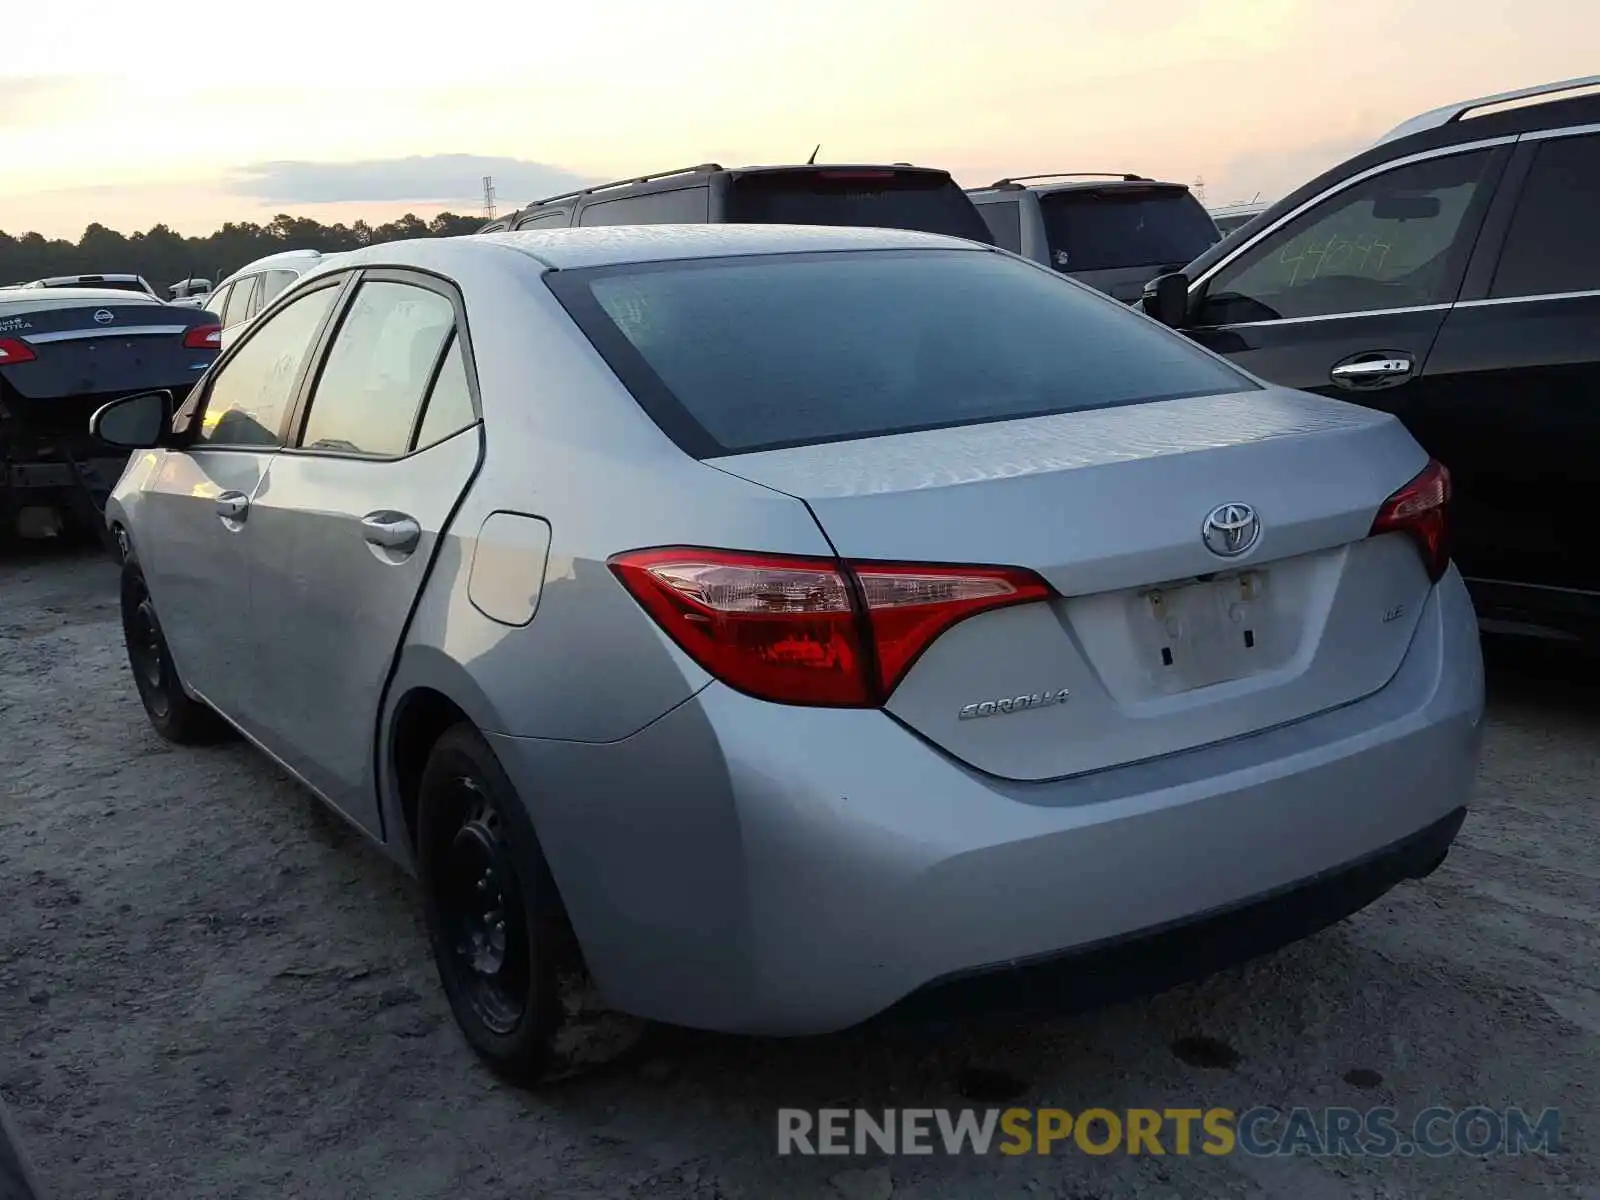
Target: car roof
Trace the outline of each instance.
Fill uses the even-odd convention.
[[[423,238],[379,244],[338,255],[337,268],[387,263],[397,265],[412,263],[447,266],[451,256],[520,253],[555,271],[685,259],[832,251],[912,249],[989,249],[981,244],[942,235],[892,229],[824,226],[733,224],[645,225],[641,226],[599,226],[465,235],[451,238]]]
[[[35,282],[39,284],[50,285],[65,285],[73,281],[87,279],[110,280],[118,280],[130,282],[144,282],[143,277],[133,273],[87,272],[76,274],[41,278]]]
[[[738,177],[792,173],[817,174],[859,172],[891,172],[899,174],[919,174],[953,180],[949,170],[904,162],[886,163],[838,163],[762,164],[728,167],[715,161],[613,181],[589,184],[577,189],[536,199],[506,215],[503,220],[514,220],[531,211],[547,207],[567,207],[598,196],[602,200],[698,185],[702,179],[715,175]]]
[[[251,261],[229,274],[217,284],[218,288],[240,276],[272,269],[297,269],[302,272],[320,264],[324,259],[336,257],[339,252],[326,253],[312,249],[299,249],[276,252]]]
[[[967,194],[1028,191],[1043,195],[1077,191],[1098,191],[1157,188],[1190,191],[1187,184],[1124,173],[1119,175],[1109,174],[1084,173],[1081,177],[1072,175],[1020,177],[1003,179],[988,185],[966,189]]]

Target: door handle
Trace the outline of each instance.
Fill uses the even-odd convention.
[[[229,520],[241,521],[246,518],[250,503],[249,497],[244,493],[236,491],[228,491],[220,494],[215,501],[215,509],[218,517]]]
[[[403,513],[382,511],[369,514],[361,519],[362,534],[368,544],[384,549],[404,553],[408,553],[416,547],[421,535],[421,527],[415,519]]]
[[[1392,386],[1411,378],[1415,364],[1411,356],[1403,352],[1374,352],[1341,362],[1332,368],[1330,375],[1335,384],[1349,389],[1368,389]]]

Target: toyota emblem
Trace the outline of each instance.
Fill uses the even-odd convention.
[[[1240,503],[1229,503],[1218,506],[1209,513],[1202,526],[1202,539],[1208,550],[1221,557],[1231,558],[1240,556],[1252,549],[1258,540],[1261,532],[1260,521],[1253,507]]]
[[[115,318],[113,313],[107,309],[101,309],[94,312],[93,317],[94,321],[99,324],[106,324],[112,322]]]

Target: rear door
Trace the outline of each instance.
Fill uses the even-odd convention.
[[[249,330],[178,413],[173,429],[187,440],[186,448],[160,454],[139,494],[141,506],[134,525],[135,546],[175,662],[184,678],[218,709],[253,734],[259,729],[252,589],[254,530],[252,505],[268,485],[268,469],[283,440],[297,387],[340,288],[332,279]]]
[[[1404,416],[1423,388],[1423,370],[1445,317],[1460,288],[1466,266],[1509,150],[1491,147],[1442,152],[1354,177],[1277,227],[1255,234],[1191,285],[1190,336],[1256,374],[1282,385],[1339,396]]]
[[[1535,597],[1531,608],[1568,605],[1587,593],[1591,606],[1600,590],[1600,544],[1590,512],[1600,465],[1600,135],[1561,129],[1524,138],[1508,171],[1506,190],[1485,233],[1460,303],[1448,315],[1418,389],[1403,409],[1408,425],[1453,469],[1458,521],[1456,552],[1463,572],[1478,585],[1518,585],[1556,594]]]
[[[731,172],[727,184],[724,216],[731,223],[783,224],[893,228],[955,236],[992,246],[996,241],[970,198],[946,172],[924,169],[884,167],[805,167]]]
[[[1181,269],[1219,239],[1214,222],[1185,186],[1118,182],[1102,186],[1074,187],[1037,194],[1048,251],[1048,265],[1129,304],[1140,299],[1144,284],[1157,275]]]
[[[299,431],[272,464],[270,483],[253,505],[258,693],[264,744],[351,818],[381,837],[373,773],[377,716],[393,658],[445,528],[479,463],[480,450],[470,349],[459,296],[438,278],[395,271],[371,271],[361,277],[293,423]]]

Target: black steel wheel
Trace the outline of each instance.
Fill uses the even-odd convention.
[[[226,739],[232,730],[211,708],[187,695],[173,662],[150,593],[138,564],[130,555],[123,560],[121,588],[121,614],[127,653],[136,688],[153,728],[163,737],[177,744],[204,744]]]
[[[472,1048],[496,1074],[522,1085],[548,1083],[618,1061],[641,1042],[644,1023],[604,1009],[597,998],[528,813],[490,747],[473,727],[463,724],[445,733],[433,747],[419,785],[417,817],[417,863],[426,923],[440,980],[458,1025]]]

